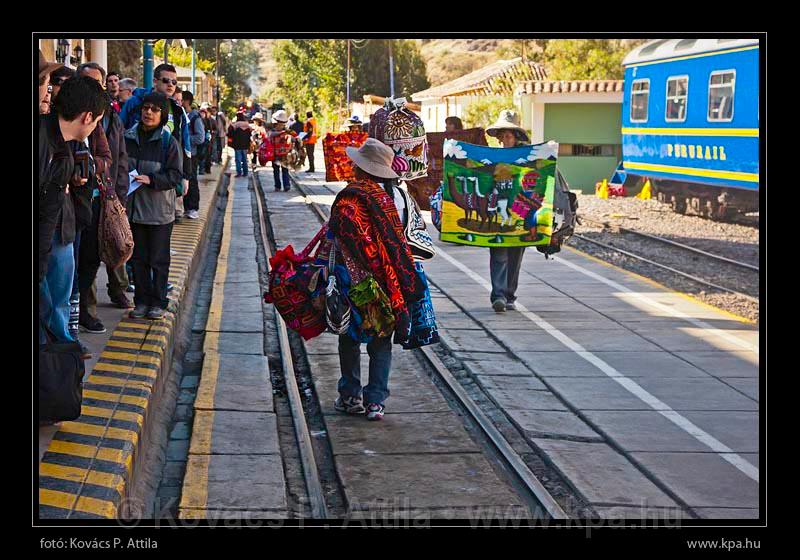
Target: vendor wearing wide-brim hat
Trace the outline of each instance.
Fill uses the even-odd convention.
[[[490,247],[490,272],[492,287],[490,298],[492,307],[497,313],[516,309],[515,304],[520,269],[525,247]],[[486,129],[487,135],[497,138],[505,149],[530,143],[528,134],[521,126],[518,114],[511,110],[502,110],[496,122]]]
[[[530,140],[527,132],[520,125],[519,116],[515,111],[509,110],[502,110],[497,121],[486,129],[486,134],[498,139],[504,147],[513,147],[519,145],[530,144]]]
[[[357,115],[353,115],[348,119],[347,124],[348,132],[363,132],[363,122]]]
[[[280,156],[278,154],[278,149],[279,145],[284,146],[294,141],[289,137],[297,137],[295,132],[286,128],[289,116],[286,111],[281,109],[275,112],[272,117],[273,128],[269,131],[267,136],[269,141],[273,143],[275,154],[272,162],[274,183],[275,191],[289,191],[291,187],[290,180],[288,158],[288,154]]]

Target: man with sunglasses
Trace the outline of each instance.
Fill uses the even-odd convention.
[[[170,64],[159,64],[154,71],[154,87],[149,90],[145,88],[137,88],[121,109],[120,117],[127,131],[141,119],[141,106],[146,95],[154,92],[164,94],[168,99],[168,105],[165,128],[172,136],[186,155],[187,161],[191,156],[191,148],[187,114],[178,102],[173,99],[178,84],[176,68]],[[184,171],[187,178],[190,174],[191,169],[184,164]]]

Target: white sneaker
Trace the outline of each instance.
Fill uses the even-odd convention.
[[[197,210],[190,210],[185,213],[187,218],[192,219],[197,219],[199,218],[199,214]]]

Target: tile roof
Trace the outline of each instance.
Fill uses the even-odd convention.
[[[517,93],[524,94],[565,93],[588,93],[619,92],[623,92],[623,80],[562,80],[560,81],[536,80],[523,83],[517,88]]]
[[[546,70],[541,64],[528,60],[524,61],[519,57],[509,60],[499,60],[449,82],[412,94],[414,100],[428,99],[459,95],[489,95],[500,94],[509,95],[513,93],[518,84],[524,81],[546,79]]]

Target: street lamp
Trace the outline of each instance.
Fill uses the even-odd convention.
[[[69,46],[69,41],[65,39],[61,39],[57,41],[56,56],[56,60],[59,64],[63,64],[65,62]]]
[[[83,50],[79,43],[77,44],[73,50],[73,58],[75,58],[76,62],[76,66],[81,64],[82,62]]]

